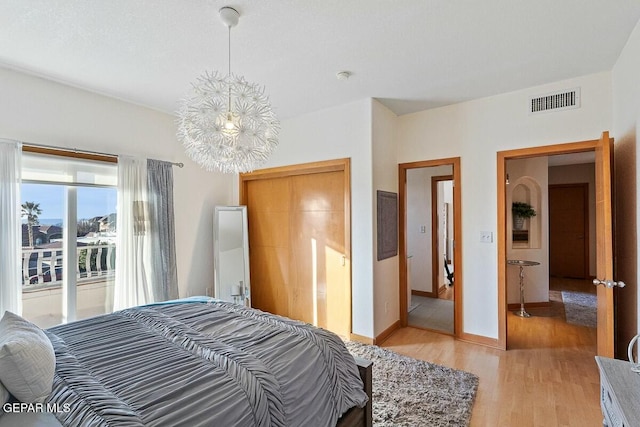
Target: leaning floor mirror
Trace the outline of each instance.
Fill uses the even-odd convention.
[[[251,307],[250,292],[249,253],[248,242],[247,213],[246,206],[216,206],[214,220],[214,264],[215,298]]]

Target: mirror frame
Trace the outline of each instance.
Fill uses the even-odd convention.
[[[244,273],[243,290],[244,296],[243,305],[251,307],[251,292],[249,254],[247,206],[215,206],[214,221],[214,297],[220,299],[221,292],[220,265],[220,249],[219,241],[220,237],[219,220],[221,212],[240,212],[242,215],[242,234]]]

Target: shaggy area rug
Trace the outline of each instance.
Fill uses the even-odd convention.
[[[596,328],[597,326],[597,311],[596,306],[597,298],[595,294],[590,294],[578,292],[562,291],[562,298],[564,306],[566,319],[567,323]]]
[[[470,373],[418,360],[375,346],[371,346],[354,342],[346,342],[347,347],[353,355],[373,361],[373,377],[372,381],[373,395],[373,422],[375,427],[398,426],[427,426],[431,427],[448,426],[468,426],[478,385],[478,377]]]

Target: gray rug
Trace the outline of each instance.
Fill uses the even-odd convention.
[[[355,342],[345,342],[351,354],[373,361],[373,422],[375,427],[388,426],[427,426],[431,427],[448,426],[468,426],[478,385],[478,377],[470,373],[418,360],[375,346],[366,345]]]
[[[412,296],[412,302],[418,305],[414,310],[409,312],[408,319],[408,324],[411,326],[442,331],[453,334],[454,330],[454,301],[438,298],[433,298],[418,296]]]
[[[596,306],[597,298],[595,294],[590,294],[578,292],[562,291],[562,298],[564,306],[566,319],[567,323],[593,328],[597,328],[597,310]]]
[[[408,311],[409,313],[416,309],[416,308],[421,305],[418,303],[414,303],[409,306]]]

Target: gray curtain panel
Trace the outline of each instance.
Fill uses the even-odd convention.
[[[153,234],[152,240],[153,252],[152,260],[153,266],[152,270],[154,293],[154,301],[164,301],[178,298],[178,291],[175,244],[175,227],[173,193],[173,165],[169,162],[147,159],[147,173],[149,205],[149,232]]]

